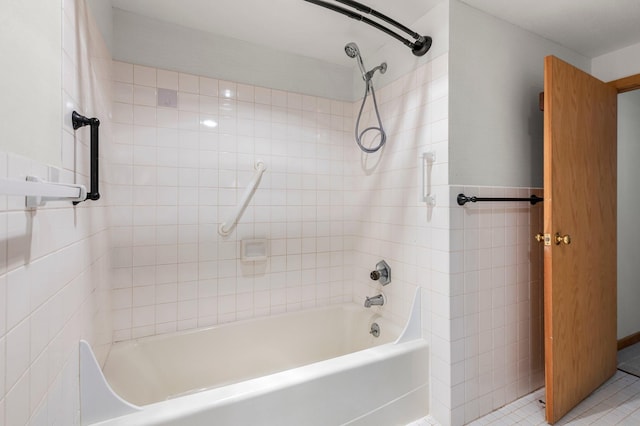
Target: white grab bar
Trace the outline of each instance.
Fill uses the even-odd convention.
[[[27,176],[26,180],[22,181],[10,179],[0,179],[0,194],[7,195],[26,196],[26,207],[33,208],[42,206],[48,201],[82,201],[86,198],[87,192],[84,185],[47,182],[35,176]]]
[[[258,160],[253,168],[257,171],[247,186],[241,198],[240,202],[231,216],[226,221],[221,223],[218,228],[218,233],[223,236],[227,236],[230,235],[254,193],[266,168],[264,162]]]

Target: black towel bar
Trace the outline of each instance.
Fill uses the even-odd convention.
[[[81,127],[88,125],[91,127],[90,156],[90,189],[85,200],[98,200],[100,196],[98,187],[99,183],[98,160],[99,140],[98,138],[100,121],[96,118],[88,118],[79,114],[75,111],[72,112],[72,121],[73,129],[76,130]],[[76,205],[82,201],[74,201],[73,204]]]
[[[543,202],[543,198],[539,197],[535,195],[531,195],[531,197],[527,198],[497,198],[475,197],[477,196],[468,197],[461,193],[457,197],[457,201],[458,205],[463,206],[468,202],[482,202],[486,201],[495,202],[523,201],[527,201],[534,205],[539,202]]]

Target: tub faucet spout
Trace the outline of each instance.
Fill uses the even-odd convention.
[[[371,297],[366,297],[364,304],[364,307],[369,308],[372,306],[380,306],[384,305],[385,299],[383,294],[379,294],[379,295]]]

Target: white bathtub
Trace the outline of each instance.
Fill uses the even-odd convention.
[[[404,330],[378,316],[375,310],[352,304],[294,313],[186,332],[140,339],[133,341],[114,344],[102,373],[87,343],[81,343],[81,424],[118,425],[323,425],[404,425],[428,414],[428,359],[426,342],[420,338],[420,296],[416,294],[412,313]],[[380,336],[376,338],[369,333],[373,322],[380,326]]]

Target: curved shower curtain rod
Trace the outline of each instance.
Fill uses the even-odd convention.
[[[303,0],[337,12],[372,26],[381,31],[395,38],[410,48],[415,56],[422,56],[427,53],[432,44],[432,38],[429,36],[423,36],[413,31],[407,27],[367,6],[352,0],[335,0],[336,2],[344,4],[357,10],[371,15],[398,28],[407,33],[417,41],[413,42],[409,40],[377,22],[350,10],[321,0]]]

